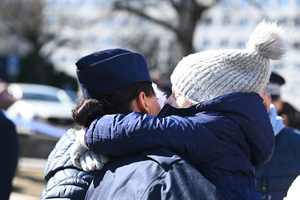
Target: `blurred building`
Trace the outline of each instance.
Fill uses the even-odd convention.
[[[51,60],[58,70],[66,71],[70,76],[75,76],[74,64],[77,59],[94,51],[98,51],[108,48],[114,48],[118,47],[125,48],[131,45],[133,51],[144,52],[141,50],[149,48],[149,44],[155,45],[152,53],[156,53],[159,59],[160,69],[162,73],[169,63],[168,57],[163,53],[157,52],[167,52],[172,48],[170,45],[175,36],[160,26],[152,23],[145,19],[129,13],[125,11],[118,11],[114,10],[114,1],[108,0],[44,0],[45,4],[44,13],[45,23],[44,27],[47,32],[51,32],[57,37],[55,41],[47,43],[40,52]],[[151,1],[148,11],[158,17],[163,17],[167,20],[172,20],[176,19],[176,15],[167,1]],[[134,7],[136,3],[140,4],[148,1],[119,1],[123,4]],[[151,7],[160,8],[161,12],[157,12],[157,9],[151,9]]]
[[[248,40],[249,36],[259,21],[264,18],[278,21],[278,23],[288,28],[290,38],[288,52],[284,58],[279,61],[270,62],[273,70],[284,77],[286,81],[282,89],[283,100],[289,102],[300,111],[300,57],[299,55],[300,51],[300,0],[220,0],[217,4],[206,11],[199,22],[195,35],[194,42],[197,51],[225,48],[238,48],[242,49],[246,47],[245,44]]]
[[[157,68],[151,70],[158,71],[162,74],[172,71],[177,61],[182,59],[170,54],[176,51],[176,38],[175,34],[159,25],[151,22],[146,19],[127,12],[114,9],[115,0],[40,0],[44,2],[43,15],[43,33],[54,38],[44,44],[40,52],[44,56],[54,65],[56,70],[63,71],[69,75],[75,77],[74,64],[78,58],[94,51],[115,47],[128,48],[134,51],[143,52],[146,58],[154,57],[159,59],[147,59],[149,66]],[[300,88],[297,86],[300,82],[300,56],[298,56],[300,45],[300,0],[193,0],[198,2],[213,6],[204,12],[197,26],[194,39],[194,46],[197,51],[224,48],[244,48],[250,34],[260,20],[264,18],[276,20],[290,29],[290,50],[284,59],[271,63],[273,70],[284,77],[286,82],[283,88],[283,100],[290,103],[300,111]],[[177,14],[171,2],[180,6],[181,0],[142,0],[138,1],[118,0],[120,4],[130,7],[136,8],[144,5],[143,10],[155,19],[162,19],[175,26],[179,23]],[[8,40],[2,41],[0,37],[0,44],[5,42],[8,44],[0,46],[0,56],[3,52],[9,55],[22,55],[31,48],[23,38],[12,37]],[[12,70],[16,68],[18,62],[10,62]],[[0,74],[2,62],[0,57]]]

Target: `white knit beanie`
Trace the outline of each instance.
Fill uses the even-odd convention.
[[[259,23],[251,35],[249,41],[245,50],[235,50],[231,49],[210,51],[205,51],[193,54],[183,58],[178,64],[171,75],[171,79],[172,87],[175,89],[190,102],[194,104],[211,99],[220,95],[236,92],[255,93],[259,92],[268,82],[270,75],[270,59],[275,60],[279,60],[286,51],[286,42],[287,44],[286,32],[274,22],[264,20]]]

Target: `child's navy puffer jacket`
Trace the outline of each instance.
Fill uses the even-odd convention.
[[[274,134],[267,111],[260,96],[255,93],[232,93],[217,97],[213,99],[185,109],[175,109],[168,105],[164,107],[157,117],[149,115],[134,112],[127,115],[108,115],[100,117],[92,123],[86,135],[86,143],[89,148],[96,153],[108,155],[126,155],[159,147],[165,147],[185,158],[199,170],[201,174],[214,184],[226,199],[263,199],[259,193],[255,191],[255,171],[254,166],[262,165],[269,161],[273,153],[274,147]],[[172,115],[168,117],[164,116]]]

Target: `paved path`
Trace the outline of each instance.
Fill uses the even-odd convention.
[[[24,194],[18,193],[13,192],[12,194],[11,192],[10,199],[8,200],[39,200],[40,198],[38,197]]]
[[[45,166],[46,162],[46,159],[27,158],[26,158],[19,158],[18,167],[18,169],[27,170],[43,170]],[[41,198],[39,197],[33,196],[25,194],[20,193],[12,192],[9,200],[38,200]]]
[[[47,160],[45,159],[32,158],[22,157],[24,158],[19,158],[18,165],[18,169],[25,170],[44,170],[46,163]]]

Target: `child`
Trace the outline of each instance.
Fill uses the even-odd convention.
[[[90,150],[98,154],[121,156],[163,146],[181,155],[194,165],[208,180],[212,182],[226,199],[264,199],[255,189],[255,171],[254,166],[263,165],[271,158],[274,146],[274,133],[265,107],[261,98],[257,93],[267,84],[270,74],[270,59],[279,60],[285,52],[285,32],[273,22],[262,21],[256,28],[250,37],[247,50],[222,50],[201,52],[190,55],[182,59],[174,70],[171,79],[173,93],[167,102],[172,105],[166,104],[156,117],[150,115],[134,112],[127,115],[107,115],[100,117],[91,124],[86,134],[86,144]]]

